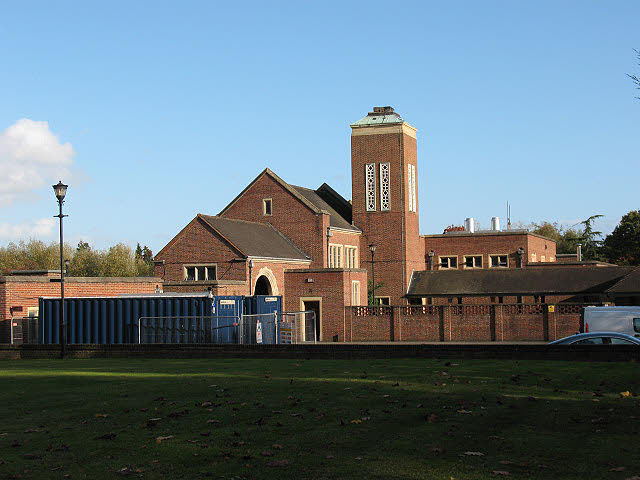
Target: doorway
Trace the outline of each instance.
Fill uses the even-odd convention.
[[[321,298],[313,298],[311,299],[301,299],[301,309],[304,311],[310,311],[314,312],[313,318],[305,318],[304,327],[304,341],[321,341]],[[315,340],[314,337],[314,332],[315,334]]]
[[[269,280],[265,275],[261,275],[256,281],[254,292],[254,295],[272,295],[272,291],[271,284]]]

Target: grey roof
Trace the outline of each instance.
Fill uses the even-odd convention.
[[[640,294],[640,267],[636,267],[623,278],[612,287],[607,290],[607,293],[620,294],[627,294],[631,293],[636,295]]]
[[[299,260],[310,260],[310,258],[292,242],[271,225],[267,224],[225,218],[223,217],[198,214],[199,217],[243,254],[248,257],[260,257]]]
[[[356,127],[387,124],[401,124],[405,122],[400,115],[394,111],[392,107],[386,106],[388,107],[374,107],[374,112],[369,112],[367,116],[352,124],[351,127]]]
[[[588,266],[574,267],[560,266],[555,268],[494,269],[447,271],[424,271],[414,272],[407,295],[412,296],[507,295],[603,293],[632,271],[632,267],[618,267]]]
[[[321,189],[314,190],[303,187],[292,185],[290,186],[320,210],[324,210],[330,214],[330,226],[333,227],[356,231],[361,231],[349,222],[341,215],[317,193]]]

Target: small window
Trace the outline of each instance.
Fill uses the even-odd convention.
[[[523,296],[519,295],[518,297],[517,295],[517,302],[518,304],[522,304],[523,302]]]
[[[457,297],[458,304],[462,304],[463,302],[463,297]]]
[[[536,253],[532,253],[531,256],[531,262],[537,262],[537,255]]]
[[[389,306],[390,304],[390,297],[386,296],[388,297],[375,297],[375,303],[376,305],[380,305]]]
[[[196,269],[197,278],[198,280],[202,280],[206,279],[206,268],[203,266],[197,266]]]
[[[546,261],[545,256],[546,255],[541,255],[541,262],[545,262]]]
[[[640,318],[633,318],[633,325],[634,331],[640,333]]]
[[[354,306],[359,306],[360,304],[360,282],[358,281],[352,281],[352,292],[351,305]]]
[[[457,256],[446,256],[442,257],[439,257],[440,262],[440,269],[457,269],[458,266],[457,261]]]
[[[216,280],[217,278],[217,270],[215,266],[210,266],[206,267],[206,276],[207,280]]]
[[[272,199],[263,199],[263,215],[267,216],[271,216],[272,214]]]
[[[504,302],[504,297],[500,296],[498,298],[498,302],[499,304],[503,304]]]
[[[506,255],[491,255],[490,258],[490,267],[493,268],[504,268],[508,267],[508,256]]]
[[[196,279],[196,268],[194,267],[187,267],[185,268],[186,272],[185,279],[187,281],[195,281]]]
[[[474,255],[472,256],[465,256],[464,259],[464,268],[467,269],[478,268],[482,268],[482,256],[480,255]]]

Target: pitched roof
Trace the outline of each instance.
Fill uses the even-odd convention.
[[[337,212],[335,208],[326,201],[330,199],[319,189],[323,188],[321,186],[318,190],[314,190],[299,186],[291,185],[292,188],[322,211],[326,211],[330,216],[330,226],[333,227],[356,231],[361,231],[353,225]],[[332,188],[331,190],[334,194],[340,196]],[[327,187],[329,185],[324,184],[322,185]]]
[[[631,267],[613,267],[593,266],[571,267],[564,266],[555,268],[495,269],[443,271],[420,271],[413,274],[408,291],[407,296],[505,295],[603,293],[631,271]]]
[[[344,211],[344,204],[349,205],[348,202],[327,185],[323,184],[318,190],[313,190],[302,187],[298,187],[291,185],[282,179],[271,170],[266,168],[218,214],[223,215],[247,190],[263,176],[267,175],[270,177],[315,214],[326,213],[330,215],[330,226],[357,231],[361,231],[356,227],[350,224],[350,220],[341,215],[337,210]]]
[[[636,267],[612,287],[607,290],[607,293],[621,294],[630,293],[636,294],[636,295],[640,293],[640,267]]]
[[[198,214],[198,218],[202,220],[245,256],[250,257],[259,257],[298,260],[310,260],[310,258],[292,242],[271,225],[267,224],[225,218],[221,217]]]

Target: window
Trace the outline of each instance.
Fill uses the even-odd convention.
[[[390,189],[390,163],[380,163],[380,207],[381,211],[387,211],[391,210]]]
[[[329,249],[329,268],[342,268],[342,251],[343,245],[338,245],[330,244]]]
[[[360,304],[360,282],[358,281],[352,281],[352,286],[351,305],[354,306],[359,306]]]
[[[555,257],[551,256],[549,258],[549,262],[555,262]]]
[[[366,199],[365,197],[366,209],[368,211],[376,211],[376,177],[375,164],[371,163],[365,165],[365,183],[366,193],[365,191]]]
[[[490,258],[490,267],[493,268],[504,268],[508,267],[508,256],[506,255],[491,255]]]
[[[409,211],[412,212],[417,212],[416,198],[415,177],[415,166],[411,164],[407,164],[407,184]]]
[[[482,256],[480,255],[474,255],[472,256],[465,256],[464,259],[464,268],[482,268]]]
[[[272,199],[263,199],[263,215],[267,216],[271,216],[272,214]]]
[[[439,257],[440,270],[441,269],[457,269],[458,266],[457,261],[457,256],[442,256],[444,257]]]
[[[532,253],[531,256],[531,262],[537,262],[537,255],[536,253]]]
[[[208,280],[212,281],[217,279],[217,270],[216,265],[210,265],[205,264],[203,265],[184,265],[184,281],[203,281]]]
[[[376,296],[375,299],[375,305],[380,305],[389,306],[390,304],[390,297],[386,296],[385,297],[381,296],[380,297]]]
[[[545,255],[541,255],[541,262],[545,262],[546,261],[545,259]]]
[[[344,245],[345,268],[358,268],[357,255],[357,247],[352,246],[348,246]]]

